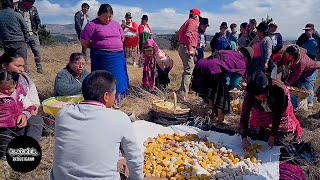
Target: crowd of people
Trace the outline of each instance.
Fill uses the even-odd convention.
[[[54,162],[50,179],[118,179],[117,164],[119,157],[119,148],[126,159],[130,174],[128,179],[143,179],[143,155],[138,153],[139,149],[130,119],[127,115],[119,110],[118,103],[128,95],[129,82],[126,58],[133,58],[133,66],[143,66],[142,87],[151,92],[166,89],[170,82],[169,74],[175,63],[157,44],[152,37],[153,33],[148,23],[148,15],[143,15],[139,26],[132,19],[132,14],[127,11],[121,24],[113,19],[113,8],[108,4],[101,4],[95,19],[89,20],[88,12],[90,7],[88,3],[83,3],[80,10],[74,15],[75,29],[82,46],[82,53],[72,53],[66,66],[55,77],[54,96],[70,96],[82,94],[84,98],[83,103],[67,106],[56,116]],[[295,135],[292,141],[297,141],[302,132],[299,121],[293,112],[298,105],[297,97],[290,95],[289,86],[305,89],[312,92],[308,99],[308,106],[313,107],[315,84],[320,66],[316,58],[320,51],[320,37],[311,22],[304,27],[305,32],[298,39],[295,45],[290,45],[283,51],[283,39],[277,23],[268,20],[258,23],[254,18],[240,25],[240,35],[237,34],[237,24],[231,23],[229,32],[227,22],[221,22],[220,31],[216,33],[210,43],[212,54],[205,58],[204,51],[207,44],[206,30],[209,26],[209,19],[201,16],[200,9],[190,9],[189,17],[178,31],[178,52],[183,64],[183,73],[181,77],[181,84],[178,90],[178,99],[183,102],[187,101],[190,88],[208,103],[212,112],[210,117],[215,123],[224,124],[225,114],[230,113],[230,90],[237,88],[242,79],[247,84],[244,92],[243,109],[240,120],[240,133],[244,150],[251,150],[251,145],[247,137],[264,140],[272,147],[289,134]],[[35,57],[37,72],[41,74],[44,72],[41,64],[40,47],[38,34],[41,23],[33,0],[22,0],[15,3],[11,0],[4,0],[0,12],[0,39],[5,52],[0,58],[0,157],[4,157],[7,145],[13,136],[26,135],[40,141],[44,121],[38,114],[40,102],[36,87],[28,74],[27,45],[29,45]],[[91,73],[86,70],[88,49],[90,49]],[[282,78],[277,78],[281,68]]]

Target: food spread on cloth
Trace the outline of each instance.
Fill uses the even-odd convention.
[[[171,180],[196,179],[229,179],[227,178],[236,179],[242,179],[243,174],[244,175],[256,174],[258,172],[261,162],[256,159],[256,153],[258,153],[262,150],[262,146],[254,143],[252,150],[244,155],[243,157],[237,155],[231,150],[201,138],[194,134],[187,134],[183,135],[175,133],[173,135],[165,134],[160,134],[154,138],[149,137],[144,143],[145,148],[144,175],[147,177],[158,177],[167,178]]]

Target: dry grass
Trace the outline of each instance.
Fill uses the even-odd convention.
[[[61,44],[48,47],[42,47],[41,52],[43,59],[43,64],[46,74],[42,75],[36,73],[33,57],[29,56],[29,62],[31,69],[30,75],[38,88],[40,99],[43,100],[53,95],[53,86],[56,73],[62,69],[67,64],[69,56],[73,52],[80,52],[80,45],[76,44]],[[129,97],[120,104],[121,109],[126,112],[133,112],[137,115],[139,119],[143,119],[148,120],[150,117],[150,109],[152,100],[160,98],[159,96],[164,96],[167,94],[156,96],[142,90],[140,87],[142,76],[142,68],[136,68],[128,64],[128,71],[131,85]],[[50,170],[52,167],[54,139],[53,133],[47,137],[44,137],[41,141],[42,150],[43,150],[42,160],[38,168],[32,172],[24,174],[18,174],[13,172],[4,162],[0,162],[0,179],[19,179],[28,180],[49,179]],[[307,115],[301,115],[299,118],[303,127],[307,131],[304,135],[304,140],[312,142],[318,154],[320,154],[320,124],[319,119],[308,118]],[[170,79],[171,81],[168,92],[176,91],[180,85],[182,70],[183,72],[182,63],[176,51],[164,50],[174,60],[175,64],[174,68],[170,73]],[[206,118],[208,109],[206,105],[194,94],[190,96],[191,102],[188,104],[192,110],[194,115],[198,117],[198,120]],[[308,174],[309,179],[319,179],[319,168],[307,165],[303,167]],[[225,118],[230,122],[230,129],[238,131],[239,117],[238,115],[230,115]],[[314,111],[315,112],[319,111],[320,106],[317,106]]]

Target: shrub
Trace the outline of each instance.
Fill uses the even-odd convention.
[[[171,45],[171,49],[173,50],[177,50],[179,45],[178,38],[178,31],[176,31],[175,34],[174,33],[170,39]]]
[[[46,26],[45,25],[41,25],[39,32],[39,36],[40,44],[43,45],[49,45],[53,43],[54,43],[54,39],[53,41],[50,31],[46,30]]]

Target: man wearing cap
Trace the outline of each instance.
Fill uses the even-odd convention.
[[[76,13],[74,17],[75,24],[75,28],[79,41],[80,39],[80,34],[83,29],[84,29],[85,25],[89,22],[89,18],[88,13],[90,7],[89,4],[85,3],[84,2],[81,6],[81,10]],[[82,46],[82,53],[87,56],[87,48],[84,46]]]
[[[215,51],[224,50],[231,50],[232,48],[232,44],[231,44],[233,36],[231,34],[228,30],[228,27],[226,22],[222,22],[220,28],[220,32],[217,32],[214,36],[210,43],[211,49],[213,54]]]
[[[200,22],[198,30],[199,37],[198,42],[198,48],[197,61],[202,59],[204,56],[204,49],[206,46],[206,36],[205,32],[207,28],[208,26],[209,28],[208,18],[200,18]]]
[[[296,43],[297,45],[306,49],[307,50],[307,54],[311,59],[316,60],[316,57],[317,55],[320,51],[320,37],[315,34],[314,24],[309,23],[309,24],[306,25],[304,29],[305,31],[298,39]]]
[[[189,91],[189,87],[191,82],[192,73],[194,68],[194,60],[196,53],[196,49],[198,45],[198,26],[200,14],[200,10],[196,9],[191,9],[190,11],[189,18],[180,28],[178,32],[179,46],[178,50],[180,58],[182,59],[184,70],[182,77],[181,85],[179,89],[179,93],[178,96],[180,100],[185,101]]]
[[[123,20],[122,25],[121,25],[124,31],[124,35],[125,37],[124,42],[124,46],[125,54],[126,58],[132,58],[133,60],[133,64],[136,68],[138,66],[137,62],[138,50],[139,39],[138,34],[138,27],[137,23],[132,21],[132,16],[130,12],[127,12],[125,15],[125,20]]]
[[[27,43],[30,47],[32,51],[33,52],[37,70],[38,73],[43,74],[43,69],[41,64],[40,47],[40,43],[38,33],[40,29],[41,23],[41,21],[36,7],[34,6],[35,0],[23,0],[15,3],[14,4],[14,10],[22,15],[27,25],[27,29],[29,37]],[[25,64],[27,72],[28,70],[27,64],[27,59],[25,59]]]

